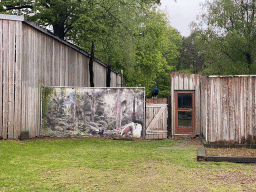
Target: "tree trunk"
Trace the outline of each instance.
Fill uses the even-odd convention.
[[[54,34],[60,38],[60,39],[64,39],[65,35],[64,30],[65,30],[64,21],[62,21],[58,23],[53,25]]]

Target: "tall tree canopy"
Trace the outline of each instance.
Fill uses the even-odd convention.
[[[198,34],[197,42],[196,43],[200,50],[199,55],[204,57],[205,64],[207,67],[203,72],[207,74],[237,74],[256,73],[256,64],[255,60],[256,54],[256,23],[255,18],[256,8],[256,4],[255,0],[216,0],[212,1],[207,1],[205,5],[207,13],[201,16],[202,20],[207,26],[206,30],[196,28],[194,32]]]
[[[2,2],[0,8],[2,13],[7,12],[13,14],[24,14],[32,20],[44,26],[52,26],[54,32],[59,38],[70,40],[90,53],[93,41],[95,48],[95,57],[112,66],[112,68],[119,71],[123,70],[127,86],[145,86],[148,97],[155,86],[159,86],[159,97],[167,96],[169,94],[170,78],[170,73],[176,69],[182,43],[182,38],[175,28],[170,26],[166,14],[156,9],[161,0],[38,0],[7,0]]]
[[[0,12],[5,13],[18,14],[18,15],[22,14],[25,15],[32,20],[42,25],[47,26],[49,25],[53,27],[53,30],[56,35],[62,39],[66,36],[69,31],[73,28],[73,24],[79,19],[81,15],[87,15],[95,11],[95,5],[104,9],[105,13],[104,13],[107,18],[109,15],[110,9],[106,9],[105,4],[109,3],[113,5],[114,4],[126,3],[126,0],[115,0],[111,1],[97,0],[5,0],[0,2]],[[152,5],[156,3],[159,4],[161,0],[137,0],[138,4],[143,4]]]

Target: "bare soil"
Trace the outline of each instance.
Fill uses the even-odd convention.
[[[206,148],[206,155],[209,156],[219,156],[236,157],[256,157],[256,149],[244,148]]]

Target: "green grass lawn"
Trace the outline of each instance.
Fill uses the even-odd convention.
[[[251,191],[256,190],[256,165],[249,165],[228,163],[196,162],[196,147],[191,146],[173,147],[177,145],[177,141],[171,140],[147,141],[134,141],[108,140],[92,138],[84,138],[82,139],[50,140],[36,140],[24,142],[16,141],[0,141],[0,191],[105,191],[241,191],[246,190]]]

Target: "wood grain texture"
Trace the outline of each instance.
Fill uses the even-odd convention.
[[[3,71],[3,51],[4,53],[3,46],[3,20],[0,20],[0,71]],[[0,137],[3,138],[3,113],[2,108],[3,104],[2,102],[3,94],[2,89],[0,89]],[[3,85],[3,73],[0,73],[0,85],[4,86]]]
[[[13,139],[14,137],[14,126],[15,104],[15,99],[14,101],[15,95],[14,97],[15,92],[15,88],[14,73],[15,68],[16,48],[16,44],[15,46],[16,37],[15,39],[16,33],[16,28],[15,21],[9,21],[9,42],[8,59],[7,57],[8,63],[8,107],[9,112],[8,117],[8,139]]]
[[[3,70],[0,74],[0,82],[2,86],[0,93],[0,136],[4,139],[17,139],[22,131],[29,131],[29,137],[39,136],[41,123],[41,101],[40,90],[41,86],[80,86],[85,87],[89,85],[89,75],[88,64],[89,58],[87,54],[51,36],[41,32],[25,22],[19,21],[0,20],[0,70]],[[95,68],[97,76],[95,74],[95,80],[100,87],[105,87],[106,83],[106,66],[101,63],[95,62]],[[113,72],[111,85],[116,87],[121,84],[121,76]]]
[[[202,131],[201,130],[201,122],[200,118],[201,114],[200,116],[201,109],[200,111],[201,107],[201,103],[200,100],[201,100],[200,83],[200,75],[197,74],[193,76],[195,76],[195,86],[194,84],[195,90],[195,133],[196,135],[200,135]]]
[[[8,122],[9,108],[8,110],[9,105],[8,103],[9,99],[9,95],[8,91],[9,91],[8,85],[9,87],[8,80],[8,72],[9,60],[8,62],[9,56],[9,23],[7,20],[3,20],[3,34],[6,34],[4,35],[3,36],[3,89],[2,87],[3,93],[3,139],[7,139],[8,137]]]

